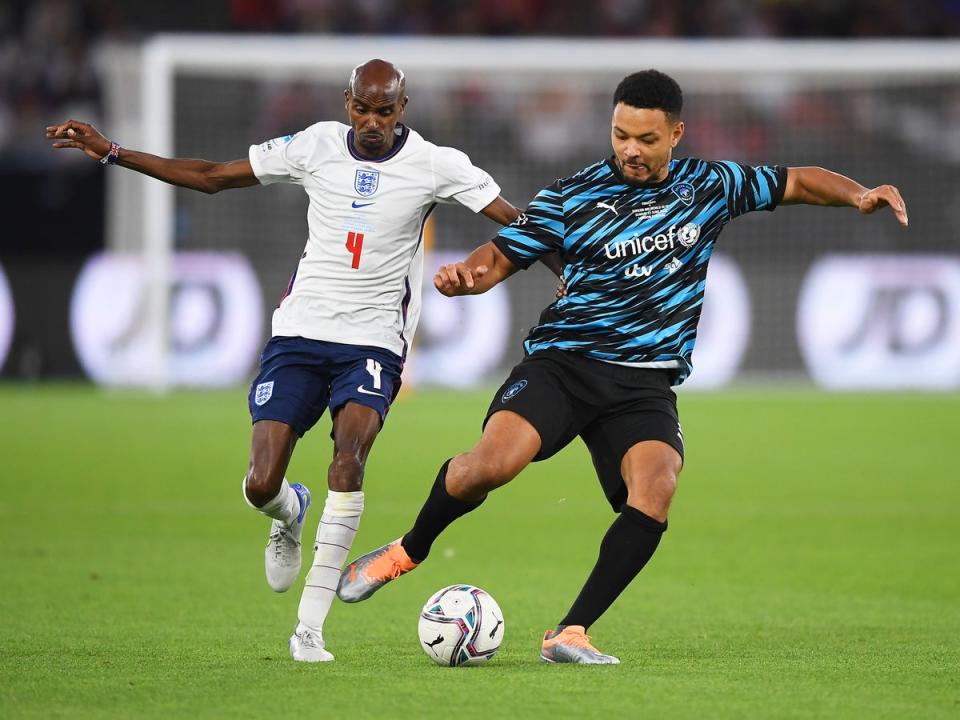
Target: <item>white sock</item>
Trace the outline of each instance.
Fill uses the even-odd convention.
[[[254,509],[272,518],[280,521],[287,525],[292,525],[300,513],[300,503],[298,495],[289,485],[286,478],[283,479],[280,490],[276,496],[261,507],[256,507],[248,498],[246,492],[246,475],[243,482],[243,496],[248,505]]]
[[[298,613],[300,623],[315,631],[321,631],[335,595],[341,572],[355,536],[364,507],[364,492],[341,492],[329,491],[320,524],[317,532],[313,564],[307,575]]]

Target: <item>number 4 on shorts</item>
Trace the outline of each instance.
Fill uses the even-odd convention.
[[[373,359],[368,358],[366,362],[366,371],[372,376],[374,389],[379,390],[381,389],[382,385],[381,379],[382,367],[380,363]]]
[[[362,233],[349,232],[347,238],[345,245],[346,249],[353,255],[352,264],[352,269],[358,269],[361,255],[364,237]]]

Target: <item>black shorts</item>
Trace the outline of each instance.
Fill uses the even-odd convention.
[[[683,436],[678,417],[675,393],[671,390],[672,370],[625,367],[592,359],[570,352],[547,350],[528,355],[512,371],[495,396],[484,420],[484,425],[494,413],[503,410],[513,411],[529,421],[541,436],[541,447],[534,461],[548,459],[580,435],[589,450],[604,493],[615,511],[626,501],[627,491],[620,470],[622,458],[630,447],[641,441],[659,440],[675,448],[683,459]]]

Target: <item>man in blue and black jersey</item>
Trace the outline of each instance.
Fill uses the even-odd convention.
[[[568,614],[543,638],[541,660],[611,665],[620,661],[595,649],[585,633],[649,561],[667,527],[667,516],[685,450],[672,386],[681,383],[690,372],[709,259],[723,226],[741,214],[789,203],[854,207],[867,214],[888,206],[902,225],[907,225],[906,207],[897,189],[887,184],[870,190],[847,178],[817,167],[747,166],[735,162],[671,158],[684,133],[681,90],[672,78],[651,69],[626,77],[615,90],[612,120],[613,156],[557,181],[541,191],[516,221],[462,262],[440,268],[434,285],[447,296],[481,293],[549,253],[558,251],[564,263],[565,295],[546,308],[524,343],[525,356],[496,394],[486,416],[482,438],[474,448],[445,462],[412,529],[403,537],[352,562],[341,577],[337,594],[345,601],[357,602],[426,559],[435,538],[454,520],[479,506],[489,492],[509,482],[529,463],[550,457],[579,435],[589,449],[604,492],[618,516],[603,539],[596,564]]]

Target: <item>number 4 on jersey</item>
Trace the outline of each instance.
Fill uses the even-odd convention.
[[[352,264],[352,269],[358,269],[361,255],[364,237],[362,233],[349,232],[347,238],[345,245],[346,249],[353,255]]]

